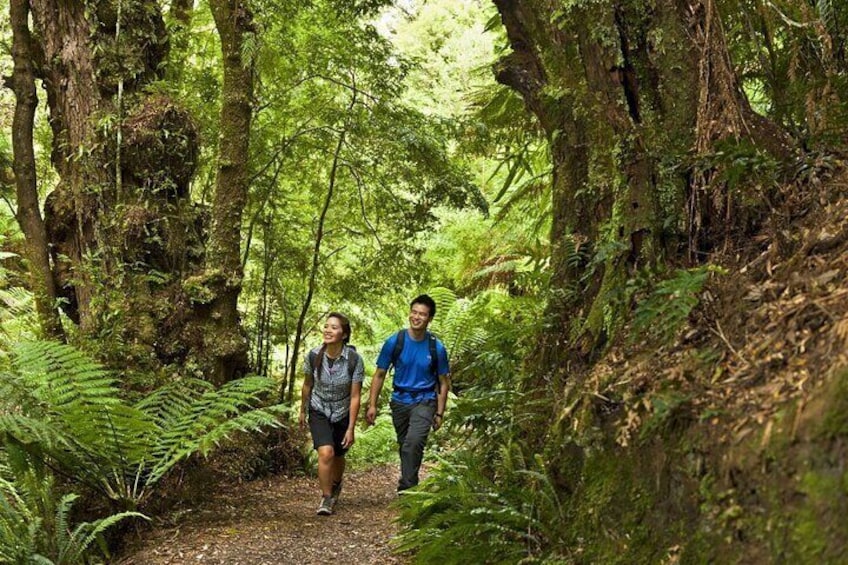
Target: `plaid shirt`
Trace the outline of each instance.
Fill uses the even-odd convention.
[[[332,422],[338,422],[348,415],[350,408],[350,400],[352,383],[362,383],[364,376],[364,366],[361,355],[355,353],[353,349],[346,345],[342,349],[341,355],[330,365],[330,360],[326,354],[323,356],[320,374],[314,370],[313,362],[320,350],[320,346],[312,349],[307,355],[304,361],[303,371],[305,375],[313,374],[313,385],[310,402],[310,408],[323,414]],[[351,375],[349,368],[350,361],[356,363]]]

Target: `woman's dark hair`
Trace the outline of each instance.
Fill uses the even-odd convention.
[[[434,318],[436,311],[436,303],[430,296],[426,294],[422,294],[413,299],[410,304],[410,308],[416,304],[421,304],[429,307],[430,319]]]
[[[336,312],[331,312],[327,315],[327,319],[332,318],[336,318],[339,320],[345,336],[343,339],[343,344],[348,344],[350,340],[351,336],[351,327],[349,319],[344,315],[340,313]]]

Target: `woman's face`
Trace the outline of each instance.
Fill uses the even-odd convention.
[[[340,319],[333,317],[331,317],[326,320],[323,330],[323,341],[325,344],[342,343],[345,337],[343,328]]]

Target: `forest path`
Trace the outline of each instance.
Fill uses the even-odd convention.
[[[310,564],[333,562],[357,564],[401,564],[407,562],[403,557],[392,554],[389,540],[399,531],[394,521],[397,513],[389,504],[396,498],[397,466],[383,466],[364,471],[346,473],[342,495],[332,516],[317,516],[315,512],[319,502],[317,478],[276,476],[227,487],[189,511],[173,517],[170,523],[143,532],[139,539],[132,541],[125,555],[117,561],[120,565],[211,564],[249,565]]]

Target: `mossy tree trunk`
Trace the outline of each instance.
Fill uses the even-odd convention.
[[[252,16],[245,2],[238,0],[212,0],[210,4],[222,46],[223,64],[222,104],[220,122],[219,163],[213,202],[213,215],[210,232],[206,270],[215,296],[208,310],[201,311],[203,324],[207,330],[203,332],[204,342],[194,351],[197,358],[207,357],[201,365],[212,367],[213,382],[222,383],[245,371],[248,363],[248,344],[240,329],[237,302],[242,285],[243,275],[240,246],[242,217],[247,198],[250,124],[252,116],[254,76],[253,61],[248,58],[246,44],[254,34]]]
[[[16,104],[13,122],[13,145],[17,208],[16,217],[26,241],[26,254],[29,265],[34,297],[42,334],[64,340],[64,333],[57,308],[57,295],[48,253],[47,234],[39,206],[33,139],[34,116],[38,101],[35,84],[34,58],[35,52],[28,24],[29,14],[29,0],[10,0],[10,19],[13,35],[12,53],[14,62],[14,71],[9,85],[15,94]]]
[[[623,319],[625,281],[636,268],[662,259],[685,257],[685,227],[702,234],[703,228],[687,220],[720,213],[690,195],[707,189],[693,178],[688,167],[692,152],[710,153],[716,140],[750,138],[774,153],[785,151],[784,137],[770,122],[753,113],[732,72],[712,0],[681,2],[676,0],[576,3],[542,0],[495,0],[513,50],[496,66],[497,79],[520,93],[548,136],[553,160],[552,289],[548,318],[551,325],[540,348],[540,365],[577,369],[591,363]],[[697,242],[705,246],[717,234],[709,232]],[[724,113],[741,117],[728,124]],[[709,190],[725,190],[713,183]]]
[[[239,231],[247,184],[247,142],[251,114],[252,70],[240,62],[246,20],[229,3],[215,13],[224,46],[225,79],[218,185],[211,213],[191,203],[188,186],[195,172],[199,149],[195,120],[175,100],[144,88],[163,76],[169,43],[160,4],[154,0],[110,0],[99,2],[69,2],[62,0],[32,0],[33,29],[40,51],[33,55],[37,76],[45,85],[53,134],[52,159],[60,180],[45,202],[46,230],[58,292],[65,300],[64,309],[85,336],[97,338],[105,362],[130,370],[158,370],[167,366],[179,371],[186,367],[219,384],[243,370],[246,364],[236,305],[241,282]],[[187,26],[190,20],[180,11],[181,22]],[[175,3],[177,12],[191,4]]]

